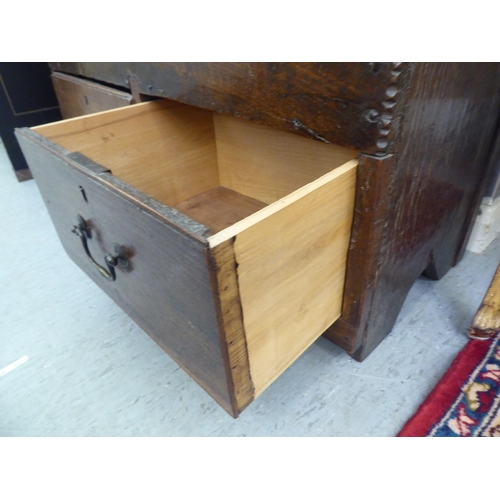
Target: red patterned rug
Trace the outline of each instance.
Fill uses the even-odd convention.
[[[446,373],[415,414],[405,425],[398,435],[400,437],[421,437],[425,436],[440,437],[464,437],[477,436],[500,437],[500,334],[489,340],[470,340],[454,361]]]

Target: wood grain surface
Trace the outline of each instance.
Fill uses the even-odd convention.
[[[91,81],[58,72],[53,72],[51,76],[62,116],[65,119],[81,116],[93,113],[122,107],[130,105],[133,99],[132,94],[122,91]]]
[[[219,186],[191,198],[179,204],[175,205],[175,208],[193,219],[199,221],[210,229],[212,234],[216,233],[231,226],[237,222],[251,215],[267,205],[262,202],[241,194],[235,191]]]
[[[333,145],[329,145],[270,128],[238,118],[214,114],[214,120],[220,180],[221,185],[268,204],[278,200],[336,168],[357,157],[358,151]]]
[[[350,353],[355,352],[365,340],[363,335],[372,306],[373,295],[378,284],[377,279],[382,258],[384,233],[386,229],[384,222],[390,209],[387,203],[388,187],[391,183],[392,167],[394,158],[392,154],[381,158],[373,156],[360,155],[359,159],[355,195],[355,204],[352,229],[347,260],[346,279],[341,318],[330,328],[325,332],[325,336]]]

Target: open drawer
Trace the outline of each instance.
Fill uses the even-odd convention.
[[[231,415],[237,416],[340,316],[347,254],[353,213],[357,152],[264,127],[251,122],[164,100],[145,103],[28,129],[15,131],[65,249],[69,256]]]

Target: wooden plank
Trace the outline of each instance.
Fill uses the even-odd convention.
[[[356,171],[356,161],[351,161],[346,165],[326,175],[283,200],[267,207],[240,223],[234,244],[244,324],[247,340],[251,375],[257,396],[275,379],[340,316],[343,292],[347,253],[353,214]],[[257,215],[260,219],[253,224],[248,222]],[[212,245],[217,235],[208,239]]]
[[[132,94],[125,92],[87,80],[58,72],[52,72],[52,80],[62,115],[64,119],[76,117],[102,111],[114,109],[130,105],[132,101]]]
[[[159,217],[173,228],[182,232],[187,233],[196,239],[205,244],[210,231],[206,226],[190,218],[173,208],[161,203],[130,185],[112,175],[109,170],[91,160],[80,153],[72,153],[27,128],[16,129],[16,135],[21,135],[34,142],[41,147],[48,149],[60,156],[64,157],[66,163],[72,168],[86,174],[90,171],[94,174],[99,174],[99,179],[102,184],[110,188],[116,193],[138,205],[141,209]]]
[[[479,308],[473,320],[469,333],[469,337],[476,339],[488,339],[500,332],[500,263],[491,282],[491,283]]]
[[[462,256],[488,174],[488,156],[498,120],[500,77],[498,64],[484,63],[266,63],[57,63],[59,69],[78,72],[122,85],[130,75],[135,75],[144,91],[225,113],[248,118],[265,124],[362,150],[366,154],[394,153],[393,159],[386,159],[377,165],[365,163],[360,170],[360,188],[369,193],[357,199],[367,203],[356,204],[357,227],[378,235],[370,248],[364,246],[368,239],[352,237],[350,265],[352,278],[347,280],[342,319],[347,318],[340,333],[335,322],[330,338],[354,353],[358,360],[364,359],[391,330],[407,294],[415,280],[424,271],[433,278],[443,276]],[[369,289],[360,301],[359,269],[369,269],[362,279]],[[384,196],[370,194],[372,189],[379,190],[379,173],[385,186]],[[383,170],[372,173],[374,167]]]
[[[261,222],[283,209],[293,204],[298,200],[309,194],[313,193],[319,188],[324,185],[334,181],[349,171],[356,168],[358,164],[358,160],[351,160],[345,164],[326,174],[285,197],[267,206],[255,213],[216,234],[208,237],[208,241],[211,248],[215,247],[224,241],[232,238],[249,228]]]
[[[226,366],[226,372],[229,383],[229,390],[233,398],[233,414],[237,415],[255,399],[255,392],[250,373],[247,344],[245,334],[236,269],[236,263],[234,253],[234,241],[230,240],[210,250],[209,258],[211,265],[212,275],[215,282],[214,292],[217,312],[221,331],[221,344],[225,350],[227,359]]]
[[[430,279],[440,279],[459,260],[479,206],[489,169],[496,166],[497,162],[490,163],[488,156],[494,149],[494,137],[499,118],[500,100],[500,65],[489,63],[413,63],[409,82],[399,81],[400,92],[393,108],[395,118],[391,124],[400,139],[392,157],[363,159],[358,170],[360,194],[356,206],[353,237],[351,243],[342,316],[346,328],[338,329],[339,321],[334,324],[328,337],[349,350],[358,361],[363,361],[393,328],[404,301],[415,280],[424,273]]]
[[[90,168],[82,163],[78,169],[72,166],[78,155],[65,155],[61,148],[51,148],[47,140],[37,141],[33,132],[20,130],[17,134],[24,153],[31,168],[64,249],[76,264],[103,290],[227,411],[234,416],[232,396],[229,392],[213,294],[211,275],[207,262],[207,243],[164,220],[160,215],[144,210],[142,202],[125,195],[108,181],[104,183],[100,176],[111,177],[104,169]],[[130,261],[129,269],[116,268],[116,281],[106,281],[96,270],[85,253],[79,238],[72,234],[71,229],[77,222],[77,215],[81,215],[91,228],[92,236],[88,243],[91,254],[102,266],[105,253],[113,250],[115,242],[123,246]]]
[[[176,209],[195,220],[210,228],[212,235],[230,226],[256,212],[267,205],[255,199],[240,194],[235,191],[222,187],[217,187],[189,199],[175,206]]]
[[[357,171],[355,202],[355,209],[347,264],[346,281],[341,318],[332,325],[325,333],[326,337],[350,353],[355,352],[361,345],[364,340],[363,336],[364,328],[368,321],[367,313],[370,309],[370,303],[373,299],[377,281],[378,271],[380,264],[380,253],[386,228],[382,221],[386,220],[388,209],[388,186],[390,186],[393,169],[394,155],[389,155],[382,157],[360,155]],[[390,309],[390,304],[386,304],[386,310]]]
[[[18,182],[23,182],[29,180],[33,178],[32,174],[28,168],[25,169],[15,170],[14,171],[14,172],[17,178]]]
[[[214,121],[218,154],[220,185],[269,204],[278,200],[356,157],[358,152],[354,150],[311,140],[234,117],[214,114]]]
[[[205,108],[220,113],[243,117],[266,125],[323,141],[373,153],[380,150],[379,140],[393,102],[394,92],[393,84],[398,74],[407,69],[409,63],[340,63],[324,62],[306,63],[246,62],[242,63],[228,62],[155,63],[147,62],[98,62],[62,63],[50,63],[53,69],[81,75],[127,87],[131,77],[136,80],[141,92],[168,98]],[[392,152],[392,134],[389,134],[384,152]]]
[[[161,101],[154,101],[77,118],[35,128],[33,130],[71,151],[77,151],[110,169],[114,175],[167,205],[173,206],[195,195],[219,185],[217,162],[212,116],[208,111]]]

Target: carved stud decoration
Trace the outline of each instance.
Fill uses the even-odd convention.
[[[376,156],[382,156],[388,153],[390,148],[393,137],[391,125],[394,118],[394,108],[397,103],[397,96],[399,92],[398,80],[402,72],[401,67],[401,63],[392,63],[389,75],[389,84],[385,91],[385,98],[382,104],[383,110],[378,120],[379,132],[376,142]]]

